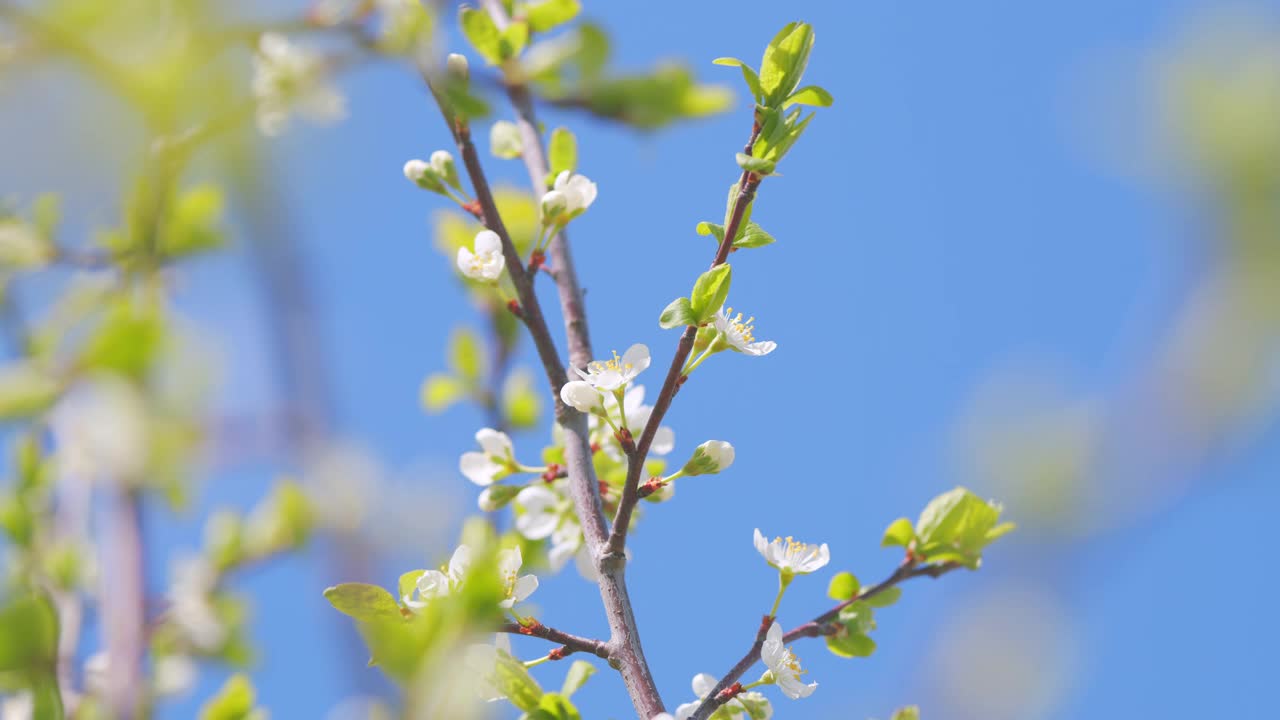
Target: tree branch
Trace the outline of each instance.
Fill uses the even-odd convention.
[[[856,602],[868,600],[909,579],[925,576],[936,578],[963,566],[953,562],[921,565],[909,560],[901,564],[888,578],[873,586],[864,589],[854,597],[838,604],[810,621],[791,630],[784,635],[784,642],[789,643],[804,637],[818,637],[831,634],[830,623],[843,610]],[[763,643],[774,618],[766,614],[749,650],[716,685],[693,714],[690,720],[704,720],[731,698],[721,698],[721,693],[730,687],[759,660]]]
[[[692,351],[698,327],[690,324],[682,332],[671,364],[651,414],[633,451],[628,454],[628,471],[608,541],[608,551],[613,554],[623,554],[630,522],[639,497],[639,485],[646,458],[655,435],[681,384],[684,365]],[[738,192],[731,215],[711,266],[713,268],[725,262],[749,206],[761,181],[761,177],[744,169],[738,182]],[[743,151],[749,155],[761,130],[756,124]]]
[[[522,319],[529,330],[548,377],[556,406],[556,419],[564,430],[566,467],[569,473],[570,491],[587,546],[596,561],[600,575],[599,588],[611,631],[609,645],[611,658],[619,664],[628,692],[639,715],[646,719],[663,711],[663,705],[643,655],[635,619],[625,584],[623,556],[609,556],[604,551],[607,535],[599,491],[592,464],[586,416],[561,402],[559,391],[567,380],[567,373],[560,360],[533,288],[531,275],[527,273],[498,212],[467,126],[449,116],[439,94],[433,90],[452,132],[473,187],[485,226],[497,234],[502,242],[505,263],[519,298]],[[564,310],[571,352],[590,361],[590,347],[584,331],[586,322],[566,243],[562,235],[550,248],[562,297],[567,292],[577,299],[566,303]],[[520,122],[536,125],[529,115]]]
[[[615,667],[608,643],[601,640],[583,637],[563,632],[534,621],[530,626],[512,622],[502,624],[498,630],[500,632],[541,638],[564,646],[566,655],[571,652],[584,652],[592,654],[605,660]]]

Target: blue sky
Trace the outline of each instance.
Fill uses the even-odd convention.
[[[831,544],[832,566],[871,581],[890,573],[897,556],[876,546],[885,524],[961,481],[991,496],[1009,489],[973,471],[965,433],[982,398],[1009,378],[1036,378],[1069,399],[1118,397],[1140,375],[1198,271],[1200,234],[1211,226],[1193,200],[1155,175],[1150,73],[1154,58],[1219,3],[1187,0],[922,3],[661,2],[587,4],[587,14],[611,30],[618,66],[635,70],[661,58],[685,58],[705,81],[740,82],[737,72],[709,64],[724,54],[755,62],[773,31],[796,16],[814,24],[818,38],[807,77],[836,96],[762,190],[753,216],[779,240],[776,246],[735,254],[732,305],[758,317],[758,335],[779,342],[768,358],[717,357],[682,392],[669,416],[680,456],[708,437],[733,441],[738,461],[727,474],[683,481],[675,502],[649,509],[635,537],[629,579],[649,660],[670,707],[689,699],[693,673],[721,674],[742,654],[777,582],[750,545],[751,529]],[[885,717],[897,706],[919,702],[926,718],[1019,718],[1259,716],[1277,629],[1266,619],[1276,582],[1257,565],[1276,501],[1277,431],[1272,418],[1179,478],[1149,478],[1149,513],[1116,512],[1101,528],[1041,526],[1010,498],[1007,513],[1023,527],[989,554],[984,570],[911,585],[901,604],[880,613],[873,658],[839,661],[815,643],[797,649],[821,688],[800,704],[775,695],[777,717]],[[431,242],[429,216],[441,205],[403,180],[400,166],[447,144],[447,134],[411,72],[379,67],[345,77],[352,116],[336,129],[305,126],[266,147],[285,216],[306,250],[342,437],[370,449],[391,475],[420,477],[469,508],[474,488],[450,471],[483,419],[466,407],[428,417],[418,405],[418,385],[443,363],[442,340],[453,326],[476,320]],[[572,230],[598,355],[642,341],[654,351],[654,367],[641,379],[655,391],[677,337],[655,323],[662,306],[685,291],[713,251],[695,223],[719,218],[750,117],[741,90],[733,113],[644,136],[577,115],[545,111],[547,125],[568,124],[580,137],[580,169],[599,184],[600,199]],[[276,717],[319,717],[347,694],[383,687],[319,592],[339,579],[391,583],[401,570],[443,558],[440,546],[403,546],[367,577],[336,577],[318,552],[246,576],[264,656],[252,677]],[[224,346],[226,383],[219,404],[230,413],[270,410],[276,397],[263,324],[242,258],[232,255],[192,269],[178,302]],[[545,581],[535,597],[544,622],[592,636],[607,632],[595,590],[569,571]],[[204,485],[203,504],[249,504],[281,467],[269,459],[236,464]],[[201,512],[175,520],[156,512],[149,523],[157,573],[175,546],[198,544]],[[604,669],[577,698],[587,718],[631,716],[618,676]],[[827,573],[796,581],[782,608],[788,625],[824,610]],[[16,193],[62,188],[48,170],[19,174],[10,166],[0,176]],[[192,699],[165,707],[161,717],[186,718],[221,677],[210,671]],[[423,539],[448,537],[432,509],[404,513]],[[1121,505],[1121,488],[1093,486],[1091,510]],[[492,175],[524,187],[523,166],[492,159]],[[72,206],[108,216],[110,193]],[[983,686],[989,698],[966,701],[958,685]],[[534,674],[557,687],[563,668],[551,665]],[[545,433],[518,436],[517,447],[541,448]]]

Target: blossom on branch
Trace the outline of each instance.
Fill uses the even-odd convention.
[[[475,280],[492,283],[497,281],[505,268],[505,259],[503,255],[501,239],[494,231],[484,230],[475,235],[474,250],[465,246],[458,248],[456,262],[459,269],[466,277]]]
[[[637,343],[633,345],[620,357],[614,352],[613,357],[607,360],[598,360],[588,363],[585,371],[577,368],[573,370],[586,382],[600,392],[612,392],[627,385],[650,364],[650,353],[646,345]]]
[[[768,563],[785,575],[809,574],[827,565],[829,561],[829,549],[826,543],[817,546],[797,541],[790,537],[785,538],[775,537],[773,541],[767,541],[758,528],[754,532],[754,545]]]
[[[345,99],[327,79],[323,60],[317,54],[296,47],[285,36],[268,31],[260,37],[254,61],[253,93],[257,101],[257,124],[262,133],[269,136],[279,135],[287,126],[290,114],[295,111],[313,121],[323,123],[341,119],[345,114]]]
[[[775,620],[768,631],[761,649],[761,658],[768,668],[774,682],[787,697],[794,699],[808,697],[818,686],[817,682],[805,684],[801,677],[808,673],[800,667],[799,660],[791,649],[784,644],[784,635],[781,627]]]
[[[459,464],[462,474],[477,485],[486,486],[513,471],[515,465],[513,443],[505,433],[489,428],[483,428],[476,433],[475,438],[482,450],[463,453]]]
[[[417,601],[407,594],[400,598],[405,606],[415,609],[422,609],[433,598],[444,596],[459,588],[464,577],[470,567],[472,559],[472,552],[469,546],[462,544],[454,552],[447,567],[437,570],[425,570],[416,582]]]
[[[537,589],[539,583],[537,577],[531,574],[520,576],[519,572],[522,565],[522,555],[519,547],[502,550],[498,556],[498,567],[504,590],[504,599],[498,605],[503,608],[511,608],[515,603],[523,601]]]
[[[714,316],[714,325],[720,336],[729,349],[752,356],[761,356],[766,355],[776,349],[776,342],[770,341],[756,341],[754,334],[754,316],[744,321],[741,312],[733,316],[733,309],[729,307],[723,309]]]

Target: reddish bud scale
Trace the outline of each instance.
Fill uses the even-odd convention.
[[[461,205],[461,208],[478,219],[482,219],[483,212],[480,204],[478,200],[475,200]]]
[[[554,661],[560,660],[565,658],[567,647],[553,648],[548,654],[548,659]]]
[[[600,443],[596,442],[592,442],[590,445],[590,450],[592,454],[598,453],[601,449]]]
[[[541,250],[536,250],[532,253],[528,268],[528,273],[534,273],[544,265],[546,258],[545,253]]]
[[[523,319],[524,316],[523,311],[518,301],[514,299],[510,299],[507,303],[506,307],[512,314],[519,318]]]
[[[606,481],[602,480],[598,480],[599,491],[602,496],[608,495],[609,490],[609,486]]]
[[[551,463],[546,471],[541,475],[541,479],[548,484],[551,483],[560,476],[561,467],[557,464]]]
[[[717,695],[717,699],[723,702],[725,702],[735,697],[743,691],[743,687],[740,682],[735,682],[734,684],[722,691]]]
[[[639,488],[638,493],[639,497],[644,498],[660,490],[663,486],[662,478],[658,477],[652,477]]]

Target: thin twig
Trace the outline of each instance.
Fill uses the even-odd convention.
[[[962,567],[959,563],[920,564],[909,560],[900,565],[888,578],[873,586],[864,589],[854,597],[838,604],[813,619],[784,634],[784,642],[788,643],[800,638],[825,636],[833,632],[831,621],[837,618],[840,611],[857,602],[868,600],[909,579],[920,577],[936,578]],[[774,618],[766,614],[747,653],[719,681],[692,715],[690,720],[705,720],[717,709],[730,699],[728,695],[721,697],[721,693],[729,688],[760,659],[763,643]]]
[[[690,324],[682,332],[671,364],[651,414],[633,451],[628,454],[628,470],[608,542],[609,553],[623,554],[633,511],[639,499],[640,478],[653,439],[682,381],[683,368],[693,347],[698,328]],[[725,262],[747,209],[753,200],[761,180],[760,176],[744,170],[738,182],[738,192],[731,215],[711,266],[713,268]],[[744,150],[749,155],[760,130],[756,125]]]
[[[535,621],[528,625],[513,622],[505,623],[498,628],[499,632],[540,638],[562,645],[566,650],[565,655],[569,652],[584,652],[589,653],[608,661],[613,665],[609,644],[601,640],[583,637],[564,632],[541,624]]]

